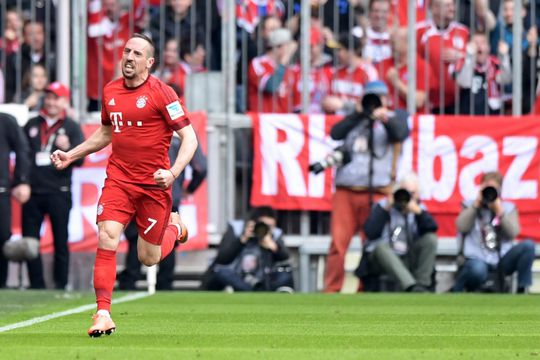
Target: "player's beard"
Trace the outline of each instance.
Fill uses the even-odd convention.
[[[124,78],[131,80],[131,79],[135,78],[136,74],[135,64],[133,63],[128,63],[133,67],[129,70],[131,70],[131,74],[127,73],[126,70],[126,65],[128,64],[123,64],[122,69],[122,73]]]
[[[122,70],[123,76],[125,79],[129,79],[130,80],[134,78],[135,76],[135,72],[131,73],[132,74],[127,74],[123,68]]]

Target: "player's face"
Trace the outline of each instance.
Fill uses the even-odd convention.
[[[122,72],[125,79],[132,80],[146,77],[154,61],[154,58],[148,57],[150,44],[142,38],[131,38],[125,45],[122,58]]]

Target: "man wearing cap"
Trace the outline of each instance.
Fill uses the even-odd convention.
[[[348,152],[351,160],[337,168],[335,179],[336,190],[332,200],[331,232],[332,240],[327,259],[325,278],[325,292],[340,292],[344,278],[344,258],[353,235],[361,229],[370,211],[371,205],[384,196],[390,193],[395,177],[396,162],[400,143],[408,137],[407,114],[404,110],[389,111],[387,107],[388,87],[381,81],[374,81],[366,84],[361,102],[361,110],[355,111],[333,126],[330,133],[333,140],[343,140],[342,151]]]
[[[57,149],[67,151],[81,143],[84,139],[80,125],[65,115],[69,105],[70,91],[66,86],[58,82],[54,82],[47,86],[45,93],[44,104],[38,116],[30,119],[24,127],[24,131],[29,143],[32,166],[30,178],[31,192],[30,200],[24,204],[22,211],[22,236],[40,238],[40,229],[45,215],[49,216],[51,222],[54,242],[54,286],[58,289],[64,289],[68,281],[69,255],[68,246],[68,227],[70,210],[72,205],[71,194],[71,186],[72,166],[80,166],[83,160],[78,161],[62,171],[57,171],[51,163],[50,154]],[[39,256],[27,263],[31,288],[41,289],[45,287],[41,258]]]
[[[292,112],[293,108],[292,90],[294,81],[294,77],[289,67],[289,63],[297,48],[297,43],[293,41],[290,31],[282,27],[271,32],[268,39],[268,49],[264,55],[254,58],[250,65],[248,75],[248,111],[274,113],[283,113]]]

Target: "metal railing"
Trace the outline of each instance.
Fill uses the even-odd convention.
[[[200,42],[207,51],[203,61],[207,74],[199,73],[188,77],[187,100],[196,98],[200,109],[218,109],[219,113],[209,113],[209,187],[212,203],[209,207],[210,220],[217,232],[223,230],[227,219],[245,216],[249,208],[252,152],[250,122],[244,114],[247,105],[250,59],[265,52],[267,39],[261,22],[264,17],[260,8],[255,19],[234,0],[195,0],[188,9],[180,9],[176,15],[165,0],[153,7],[144,7],[140,1],[117,1],[119,7],[92,19],[89,12],[96,1],[5,0],[0,5],[2,29],[8,25],[7,14],[12,10],[22,19],[42,22],[48,31],[44,31],[44,65],[50,80],[56,79],[70,84],[72,91],[72,103],[78,120],[85,122],[89,117],[87,112],[89,101],[87,86],[97,84],[99,98],[101,86],[108,81],[103,71],[104,56],[111,45],[121,48],[120,40],[137,30],[152,35],[156,42],[158,62],[155,73],[165,77],[166,39],[175,39],[177,44],[190,54]],[[346,31],[350,40],[343,46],[352,51],[354,36],[359,34],[350,30],[360,25],[366,34],[366,22],[373,21],[375,10],[361,7],[362,2],[339,0],[325,2],[319,7],[312,8],[309,1],[284,0],[271,2],[277,6],[264,11],[281,16],[283,27],[290,27],[299,46],[293,61],[299,64],[299,79],[292,87],[300,93],[300,106],[297,111],[308,112],[314,99],[311,93],[312,47],[321,45],[330,59],[329,65],[335,68],[339,65],[340,50],[336,44],[339,33]],[[531,35],[531,30],[536,24],[536,2],[528,2],[527,17],[523,20],[519,11],[514,11],[512,32],[508,33],[505,27],[504,6],[510,6],[504,0],[492,14],[499,23],[500,34],[511,34],[513,38],[511,45],[512,101],[502,101],[500,113],[509,112],[508,104],[512,104],[511,111],[515,116],[529,111],[536,97],[536,55],[525,52],[523,46],[538,48],[538,40]],[[420,84],[416,81],[418,48],[416,21],[420,19],[423,1],[405,1],[408,25],[407,44],[407,92],[406,103],[410,114],[417,111],[415,95]],[[23,80],[29,75],[24,72],[21,50],[9,53],[8,43],[5,38],[1,45],[0,66],[6,78],[5,90],[10,99],[21,103],[28,85]],[[287,232],[307,235],[328,232],[328,214],[313,212],[281,212],[280,224]],[[477,7],[461,8],[457,0],[456,16],[471,24],[471,33],[479,32]],[[97,78],[89,81],[87,64],[98,72]],[[400,9],[393,6],[385,16],[397,18]],[[97,54],[90,54],[91,41],[95,41]],[[516,10],[522,6],[522,0],[511,2]],[[320,38],[314,37],[314,28],[324,33]],[[122,55],[113,55],[113,68]],[[209,90],[218,86],[221,90],[214,95]],[[24,42],[22,32],[19,36],[19,43]],[[498,91],[504,94],[505,90],[501,84]],[[460,44],[460,50],[465,50],[466,44]],[[387,74],[378,74],[385,81]],[[125,34],[118,31],[124,25]],[[390,1],[395,5],[402,1]],[[431,54],[425,55],[428,62]]]

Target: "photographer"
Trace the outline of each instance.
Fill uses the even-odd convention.
[[[293,292],[293,281],[291,271],[288,262],[289,254],[282,239],[282,230],[276,227],[276,214],[274,210],[268,207],[259,207],[252,210],[251,216],[247,222],[239,220],[231,222],[221,241],[216,258],[203,277],[202,290],[221,290],[230,286],[236,291],[274,291]]]
[[[477,197],[474,201],[464,201],[464,206],[456,221],[457,228],[463,240],[460,255],[463,259],[453,290],[458,293],[464,290],[474,291],[479,289],[488,281],[488,271],[498,271],[500,282],[502,275],[510,275],[516,271],[518,272],[518,293],[524,293],[532,283],[532,265],[535,255],[535,247],[533,241],[527,240],[513,245],[513,239],[520,233],[520,226],[517,208],[511,202],[503,201],[499,196],[502,184],[502,175],[498,172],[489,172],[483,175]]]
[[[434,285],[431,278],[435,264],[437,244],[437,237],[435,233],[438,227],[432,216],[419,201],[418,180],[416,175],[411,173],[402,179],[393,194],[378,202],[373,208],[364,226],[364,230],[368,241],[365,247],[360,266],[355,273],[363,281],[365,290],[377,290],[378,276],[383,273],[388,274],[397,281],[403,290],[415,292],[426,292]],[[377,283],[369,282],[373,278]]]
[[[388,88],[382,81],[376,81],[366,84],[360,110],[347,116],[333,127],[330,134],[333,140],[344,140],[341,151],[347,154],[347,161],[342,161],[336,171],[335,182],[336,188],[332,202],[331,232],[332,240],[327,259],[325,278],[325,292],[340,292],[344,279],[344,259],[352,237],[363,225],[372,203],[390,193],[395,176],[397,160],[400,150],[400,143],[407,138],[409,131],[407,124],[407,113],[403,110],[399,109],[394,112],[389,111],[387,107]]]

